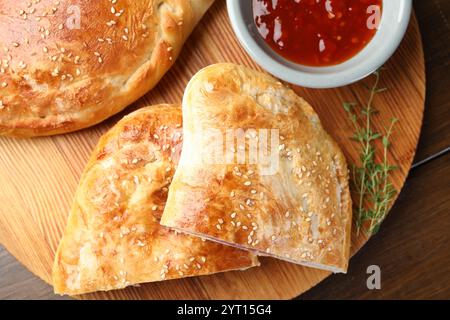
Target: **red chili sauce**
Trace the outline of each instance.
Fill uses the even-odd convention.
[[[374,37],[381,19],[382,9],[382,0],[253,0],[253,13],[255,22],[259,32],[269,46],[279,54],[286,59],[299,64],[311,66],[327,66],[339,64],[351,58],[361,51],[370,41]]]

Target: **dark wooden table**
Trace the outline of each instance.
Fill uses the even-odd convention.
[[[347,275],[333,275],[308,292],[300,296],[299,299],[450,299],[450,35],[450,0],[414,0],[414,6],[421,28],[427,65],[427,96],[425,116],[422,133],[413,168],[401,194],[379,233],[353,258]],[[52,293],[52,288],[29,272],[0,246],[0,299],[61,299]],[[378,265],[381,269],[381,290],[368,290],[366,283],[368,276],[367,267],[371,265]]]

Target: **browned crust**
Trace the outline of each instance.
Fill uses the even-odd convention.
[[[309,104],[299,97],[289,88],[267,75],[244,67],[231,64],[217,64],[206,68],[195,75],[188,85],[183,102],[185,145],[176,174],[170,187],[168,200],[161,224],[192,234],[202,235],[211,239],[285,260],[336,272],[346,272],[349,260],[351,220],[352,212],[348,181],[348,171],[345,159],[340,149],[323,128],[317,115]],[[278,129],[283,136],[279,172],[271,176],[261,176],[259,166],[247,164],[199,164],[191,158],[206,146],[208,142],[196,140],[195,132],[201,129],[215,128],[223,131],[229,128],[256,129]]]
[[[56,253],[53,269],[53,284],[56,293],[75,295],[94,291],[118,289],[134,284],[210,274],[224,271],[245,269],[259,264],[256,257],[248,252],[182,234],[178,234],[159,224],[167,195],[167,190],[177,164],[182,145],[181,108],[175,105],[160,105],[141,109],[127,116],[101,138],[86,167],[80,181],[65,231]]]
[[[74,131],[94,125],[120,111],[154,87],[176,59],[184,42],[213,0],[147,0],[143,1],[121,0],[114,4],[106,0],[93,1],[83,0],[77,3],[81,16],[81,29],[69,29],[65,21],[74,13],[67,13],[71,2],[46,0],[20,4],[15,1],[9,0],[0,2],[0,68],[0,135],[27,137],[51,135]]]

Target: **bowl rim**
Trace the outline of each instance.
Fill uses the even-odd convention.
[[[355,82],[369,75],[382,66],[394,53],[400,44],[405,34],[409,24],[412,10],[412,0],[397,0],[394,6],[398,4],[398,12],[390,12],[389,17],[383,12],[382,21],[380,27],[375,36],[364,49],[350,59],[340,64],[334,66],[318,67],[303,66],[289,61],[280,56],[265,43],[262,38],[258,39],[259,34],[255,36],[251,33],[250,26],[247,26],[242,9],[243,2],[236,0],[227,0],[227,8],[232,27],[241,45],[257,64],[270,73],[280,79],[293,84],[311,88],[332,88],[344,86]],[[367,47],[374,43],[377,35],[383,29],[396,24],[395,31],[391,33],[388,43],[381,39],[377,39],[378,42],[383,41],[382,50],[374,50],[370,55],[369,59],[362,60],[363,53],[367,56]],[[383,6],[392,5],[392,3],[388,4],[390,0],[383,0]],[[395,17],[398,21],[392,21]]]

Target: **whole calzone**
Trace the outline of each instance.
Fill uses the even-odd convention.
[[[337,272],[346,272],[349,258],[352,215],[346,161],[339,147],[325,131],[312,107],[290,89],[268,75],[232,64],[217,64],[204,69],[195,75],[188,85],[183,99],[183,123],[185,139],[180,162],[169,190],[169,195],[161,224],[191,234],[295,263]]]
[[[182,45],[213,0],[95,0],[65,1],[43,0],[36,1],[14,0],[1,0],[0,8],[0,135],[28,137],[65,133],[94,125],[120,111],[153,88],[172,65],[180,52]]]
[[[168,189],[179,158],[182,146],[182,122],[181,107],[172,105],[161,105],[142,109],[126,117],[101,138],[83,174],[73,205],[65,232],[57,251],[53,268],[53,284],[56,293],[74,295],[101,290],[119,289],[133,284],[209,274],[230,270],[243,269],[258,265],[257,258],[251,253],[176,232],[163,227],[159,223],[165,204]]]

